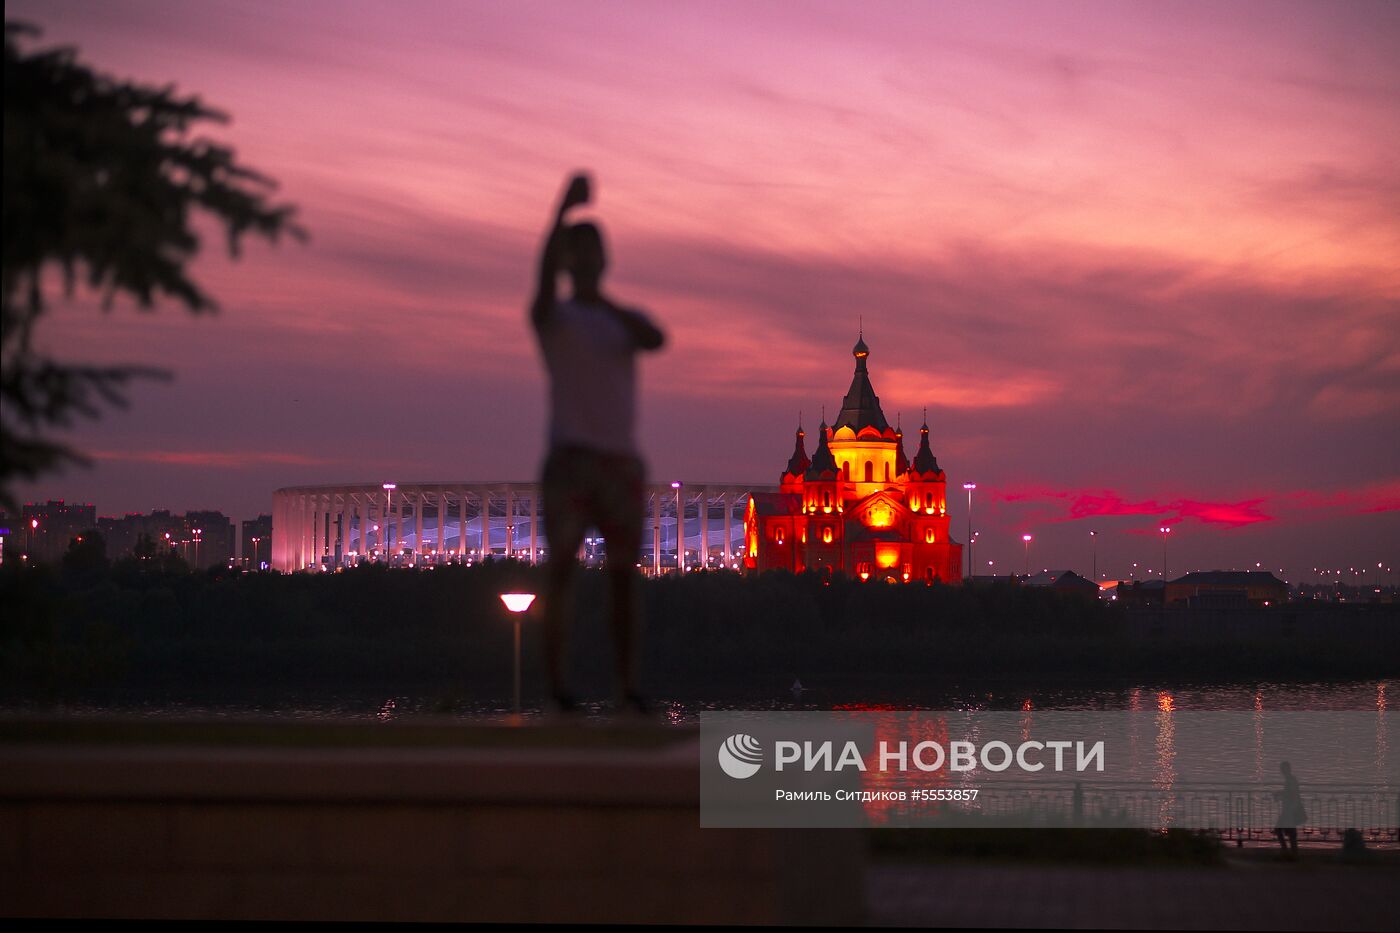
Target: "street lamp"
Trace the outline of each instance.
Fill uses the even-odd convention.
[[[387,540],[389,533],[391,513],[392,492],[396,487],[396,483],[390,482],[384,482],[381,487],[386,491],[386,506],[384,516],[384,540],[380,542],[386,558],[386,562],[392,563],[392,557],[388,545]]]
[[[972,523],[972,494],[976,487],[976,483],[964,483],[963,488],[968,492],[968,504],[967,537],[968,546],[967,573],[970,578],[973,574],[973,559],[972,548],[973,544]]]
[[[249,564],[250,570],[256,570],[260,569],[259,552],[259,543],[262,539],[257,536],[252,536],[251,540],[253,552]]]
[[[677,569],[679,574],[684,574],[684,569],[683,559],[684,553],[683,515],[682,488],[683,484],[679,481],[673,481],[671,485],[676,491],[676,525]]]
[[[1029,577],[1029,546],[1032,539],[1032,534],[1026,533],[1021,537],[1024,543],[1025,557],[1025,575]]]
[[[198,555],[200,540],[201,542],[202,529],[198,528],[193,528],[192,532],[194,536],[194,566],[197,571],[199,568],[199,559]]]
[[[1167,536],[1172,530],[1170,526],[1163,525],[1159,527],[1159,531],[1162,535],[1163,556],[1162,571],[1163,582],[1167,577],[1167,565],[1166,548]]]
[[[521,621],[524,613],[537,597],[533,593],[506,593],[500,595],[500,599],[511,614],[514,624],[513,698],[513,710],[516,715],[520,715],[521,707]]]

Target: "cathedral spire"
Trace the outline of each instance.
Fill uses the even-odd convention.
[[[930,448],[926,409],[925,410],[924,422],[920,430],[920,445],[911,466],[914,473],[925,474],[937,473],[941,472],[936,459]]]
[[[855,434],[865,427],[872,427],[882,432],[888,431],[889,427],[868,376],[867,361],[870,351],[864,341],[862,332],[852,350],[855,361],[855,370],[850,387],[844,399],[840,413],[832,426],[833,431],[848,426]]]
[[[802,477],[812,462],[806,454],[804,441],[805,433],[801,425],[801,417],[799,413],[799,423],[796,431],[794,451],[788,463],[784,477]]]
[[[903,437],[900,413],[897,413],[896,440],[896,452],[895,473],[896,477],[907,473],[909,469],[909,463],[903,447]]]
[[[839,472],[835,459],[828,445],[828,430],[824,421],[819,428],[819,437],[818,446],[804,474],[805,480],[810,481],[832,480],[836,479]]]

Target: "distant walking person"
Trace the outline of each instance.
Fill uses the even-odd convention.
[[[1307,819],[1298,781],[1291,771],[1291,764],[1284,760],[1280,765],[1284,783],[1283,790],[1273,794],[1281,803],[1280,814],[1274,831],[1285,853],[1291,852],[1296,854],[1298,849],[1297,830]]]
[[[665,335],[641,311],[621,306],[599,290],[607,259],[600,229],[593,223],[564,224],[566,213],[591,199],[589,177],[580,173],[571,179],[545,236],[531,318],[548,372],[550,395],[549,450],[541,472],[548,554],[544,631],[547,670],[553,703],[561,711],[573,711],[577,705],[565,675],[567,629],[572,611],[578,552],[588,527],[596,527],[605,540],[619,706],[636,711],[647,710],[636,684],[637,609],[635,564],[640,549],[644,512],[644,466],[634,439],[636,402],[635,356],[639,350],[659,350]],[[572,298],[560,301],[556,295],[557,275],[566,271],[572,280]]]

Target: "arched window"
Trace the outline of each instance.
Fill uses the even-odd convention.
[[[844,461],[841,465],[842,476],[843,480],[848,481],[850,480],[850,461]]]
[[[888,483],[891,481],[891,469],[890,465],[887,461],[884,465],[884,481]]]
[[[822,539],[823,543],[830,544],[833,540],[833,533],[830,527],[822,528]]]
[[[931,510],[933,506],[932,492],[926,492],[924,498],[924,505],[926,509]]]
[[[935,534],[934,529],[930,528],[925,530],[924,539],[927,544],[933,544],[935,541]]]
[[[864,464],[864,482],[873,482],[873,462],[867,459]]]
[[[825,508],[829,509],[831,505],[831,495],[830,491],[823,491],[823,504]]]
[[[774,539],[778,545],[784,544],[784,530],[781,526],[774,529]]]

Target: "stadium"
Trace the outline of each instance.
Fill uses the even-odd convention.
[[[273,499],[272,568],[281,571],[328,571],[369,561],[410,567],[472,562],[491,556],[516,558],[534,563],[547,557],[539,484],[532,482],[435,482],[300,486],[276,489]],[[776,491],[777,486],[676,482],[646,485],[649,536],[645,532],[638,566],[652,574],[677,569],[740,568],[744,511],[751,493]],[[588,537],[583,548],[585,562],[597,563],[606,553],[601,538]]]

